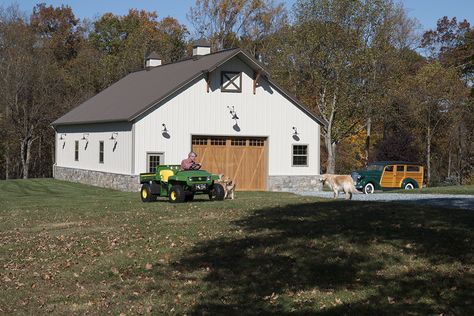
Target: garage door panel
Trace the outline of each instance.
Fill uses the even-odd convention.
[[[265,190],[266,180],[266,162],[265,149],[266,141],[262,138],[244,138],[238,137],[234,138],[214,137],[193,137],[193,149],[198,155],[198,161],[202,164],[204,169],[212,173],[218,174],[222,173],[234,180],[237,185],[237,190]]]

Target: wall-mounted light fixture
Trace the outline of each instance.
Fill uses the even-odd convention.
[[[60,137],[59,140],[65,140],[66,136],[66,133],[62,133],[61,135],[60,133]]]
[[[87,150],[88,145],[89,141],[88,142],[89,133],[83,133],[83,138],[82,136],[81,140],[85,140],[85,145],[84,150]]]
[[[113,141],[117,142],[118,132],[113,132],[111,135],[110,140],[115,140]]]
[[[162,136],[167,139],[168,139],[172,136],[170,136],[170,132],[167,128],[165,123],[162,123]]]
[[[229,109],[229,113],[230,113],[233,120],[237,120],[240,118],[237,115],[236,111],[235,110],[234,106],[231,107],[229,106],[226,107]]]
[[[299,134],[296,127],[293,126],[292,128],[293,130],[292,137],[295,141],[299,141],[300,139]]]
[[[239,118],[235,110],[234,106],[230,107],[231,106],[227,106],[227,110],[228,108],[230,115],[231,113],[231,119],[235,121],[235,124],[233,125],[233,129],[238,132],[242,131],[241,130],[239,124],[238,126],[238,122]]]

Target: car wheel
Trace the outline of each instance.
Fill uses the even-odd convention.
[[[169,193],[169,202],[174,203],[180,203],[184,202],[186,197],[184,189],[179,185],[173,185]]]
[[[209,196],[210,200],[216,200],[220,201],[224,200],[225,194],[225,192],[223,186],[220,184],[214,184],[212,189],[209,193]]]
[[[363,190],[364,194],[373,194],[375,190],[374,185],[372,183],[368,183],[364,186]]]
[[[414,185],[413,184],[409,182],[410,183],[405,184],[404,189],[407,190],[412,190],[414,189]]]
[[[142,202],[151,202],[153,198],[151,192],[150,187],[148,183],[144,183],[141,188],[140,194]]]

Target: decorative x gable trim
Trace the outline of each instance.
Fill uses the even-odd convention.
[[[242,92],[242,73],[240,72],[226,71],[222,71],[221,74],[221,92]]]

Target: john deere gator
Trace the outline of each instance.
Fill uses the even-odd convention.
[[[220,177],[203,170],[182,170],[179,165],[158,165],[155,173],[141,173],[140,176],[141,189],[140,193],[142,202],[149,202],[156,201],[158,197],[167,197],[171,203],[180,203],[193,200],[196,194],[204,194],[209,196],[210,200],[215,200],[222,201],[224,198],[224,189],[221,184],[215,182]]]

